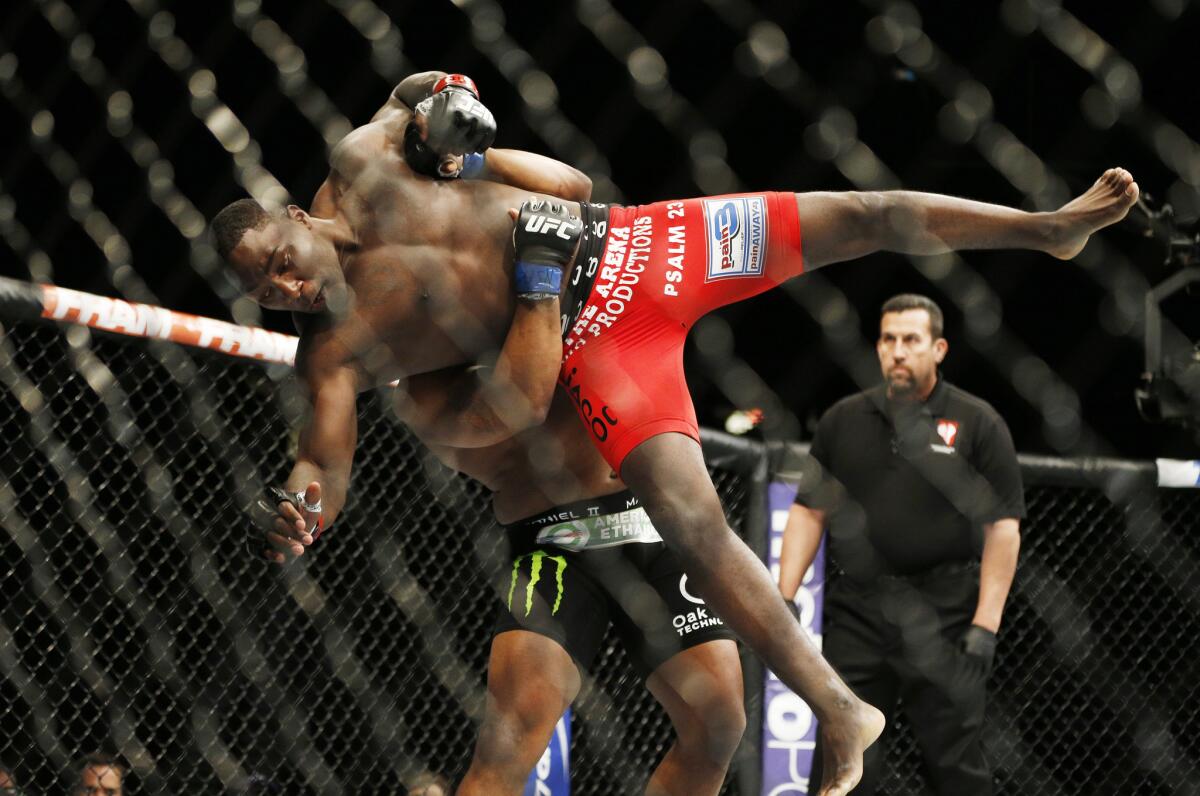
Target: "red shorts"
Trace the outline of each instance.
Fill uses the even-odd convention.
[[[604,458],[618,474],[624,458],[640,443],[663,432],[679,432],[699,440],[698,422],[684,376],[682,356],[685,337],[694,323],[711,310],[759,294],[803,272],[798,207],[793,193],[758,193],[663,202],[647,206],[610,208],[607,223],[607,237],[590,295],[565,339],[560,383],[572,399]]]

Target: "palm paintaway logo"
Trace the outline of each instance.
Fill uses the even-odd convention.
[[[708,249],[706,281],[731,277],[761,276],[767,243],[767,217],[765,196],[745,196],[702,200],[708,232]]]
[[[556,614],[560,607],[564,591],[563,582],[563,574],[568,565],[565,556],[551,555],[544,550],[538,550],[517,557],[513,562],[510,586],[507,599],[507,607],[512,612],[512,604],[521,565],[527,559],[531,560],[529,580],[525,589],[525,609],[524,614],[527,618],[532,612],[534,592],[535,588],[541,577],[544,561],[548,559],[556,564],[556,597],[552,607],[552,615]]]

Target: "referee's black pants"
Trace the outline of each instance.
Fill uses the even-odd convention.
[[[855,693],[884,713],[889,723],[882,738],[865,752],[863,780],[852,792],[856,796],[874,796],[882,776],[886,749],[897,704],[900,700],[922,753],[926,778],[938,796],[992,796],[992,776],[982,750],[982,729],[985,709],[987,672],[981,672],[961,653],[958,642],[970,625],[976,609],[979,586],[977,566],[948,565],[921,576],[876,578],[865,585],[842,575],[826,593],[823,653]],[[820,781],[822,748],[817,742],[811,793]]]

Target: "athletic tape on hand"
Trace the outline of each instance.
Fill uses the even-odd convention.
[[[275,486],[266,487],[267,498],[258,500],[259,506],[271,514],[276,514],[278,510],[278,504],[286,502],[309,513],[317,514],[316,527],[312,532],[313,539],[316,540],[324,530],[321,498],[315,503],[308,503],[305,498],[305,491],[292,492]]]
[[[470,179],[479,175],[483,170],[486,160],[484,153],[466,153],[463,157],[463,162],[460,170],[458,176],[465,179]]]
[[[554,265],[536,264],[518,261],[515,268],[516,290],[519,296],[531,297],[535,294],[539,297],[557,297],[561,289],[562,273],[562,268]]]

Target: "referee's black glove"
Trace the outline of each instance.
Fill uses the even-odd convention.
[[[959,645],[964,657],[964,661],[966,666],[972,674],[980,678],[986,678],[991,671],[996,651],[997,637],[992,631],[977,625],[971,625],[961,638]]]

